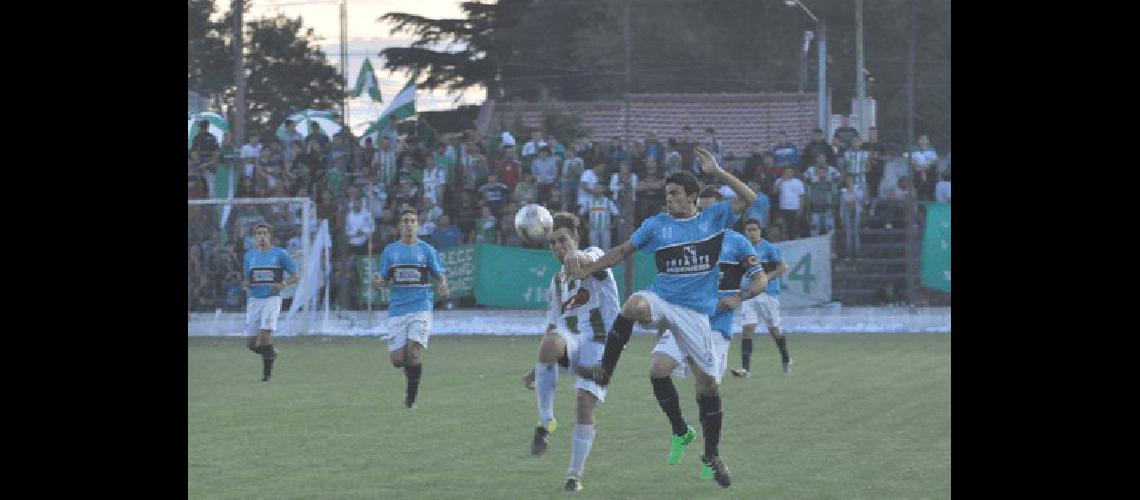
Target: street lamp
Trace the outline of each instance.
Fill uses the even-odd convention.
[[[826,134],[828,130],[827,123],[827,97],[826,74],[826,46],[827,42],[826,31],[826,26],[824,22],[811,12],[803,2],[799,0],[784,0],[784,4],[789,7],[799,6],[817,25],[818,38],[819,42],[818,49],[818,63],[819,67],[818,74],[818,128]]]

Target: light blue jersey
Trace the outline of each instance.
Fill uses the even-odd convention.
[[[755,249],[743,235],[731,229],[726,229],[719,262],[720,276],[718,287],[718,299],[736,294],[740,291],[743,278],[750,279],[762,270]],[[719,332],[725,339],[732,340],[732,321],[735,310],[724,311],[718,308],[714,314],[709,317],[712,330]]]
[[[278,291],[273,290],[272,284],[284,282],[284,271],[291,275],[296,273],[296,267],[294,262],[285,250],[271,246],[268,250],[262,251],[256,248],[246,251],[243,258],[243,277],[249,281],[249,298],[266,298],[279,295]]]
[[[772,272],[782,262],[782,258],[780,250],[768,240],[762,239],[758,244],[754,245],[760,264],[766,273]],[[781,281],[779,277],[774,279],[770,279],[765,293],[772,296],[778,296],[780,292]]]
[[[762,229],[768,227],[767,214],[770,209],[770,201],[768,196],[762,193],[756,193],[757,199],[747,207],[744,219],[754,219],[759,221]]]
[[[669,303],[688,308],[706,315],[712,315],[715,311],[719,273],[717,267],[724,237],[724,230],[733,224],[738,217],[731,210],[730,202],[722,201],[711,205],[691,218],[677,219],[666,213],[660,213],[645,220],[631,236],[629,242],[635,249],[654,251],[657,273],[653,282],[647,289]]]
[[[387,245],[383,250],[379,268],[382,277],[391,283],[391,291],[389,301],[389,318],[417,312],[432,311],[433,305],[433,297],[428,275],[442,276],[445,271],[437,252],[432,246],[422,240],[410,245],[398,240]]]

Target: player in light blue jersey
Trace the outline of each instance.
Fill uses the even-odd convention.
[[[761,226],[757,220],[746,220],[744,224],[745,234],[756,250],[757,255],[768,281],[766,291],[746,302],[742,308],[742,346],[741,350],[742,368],[730,370],[737,377],[748,377],[755,329],[759,319],[763,319],[780,353],[784,374],[790,373],[793,362],[788,353],[785,337],[780,331],[780,317],[778,296],[780,292],[781,282],[780,278],[788,269],[778,248],[769,241],[763,239]]]
[[[742,292],[741,287],[742,280],[762,274],[754,248],[743,235],[730,229],[726,229],[718,264],[719,270],[718,295],[719,299],[716,310],[709,318],[711,329],[717,334],[718,354],[721,358],[717,375],[722,376],[727,365],[728,349],[732,336],[732,320],[734,312],[744,301],[760,293],[766,285],[763,279],[751,280],[750,286]],[[689,370],[689,366],[679,348],[675,336],[662,324],[660,338],[652,353],[650,368],[651,383],[654,387],[671,386],[670,374],[685,377]],[[666,398],[658,402],[668,418],[673,430],[673,435],[682,437],[674,440],[668,459],[670,465],[680,461],[689,442],[684,438],[696,435],[682,417],[679,405],[672,398]],[[698,207],[705,209],[723,198],[715,187],[705,187],[698,199]],[[702,464],[701,477],[708,479],[714,478],[714,469]]]
[[[387,245],[383,251],[378,271],[374,279],[374,285],[381,287],[391,284],[388,311],[388,346],[392,366],[404,369],[407,384],[405,406],[410,409],[414,408],[422,371],[422,352],[428,345],[433,306],[433,299],[429,277],[435,276],[441,298],[447,298],[449,294],[445,271],[437,252],[433,247],[417,237],[419,227],[417,211],[405,208],[399,215],[398,228],[400,239]]]
[[[277,353],[272,344],[271,335],[276,329],[282,301],[280,294],[282,289],[299,281],[295,263],[283,248],[271,246],[271,227],[267,224],[261,223],[254,226],[253,232],[256,248],[245,251],[243,259],[243,288],[248,291],[246,326],[246,333],[251,336],[247,344],[250,350],[262,356],[263,364],[263,382],[269,381]],[[284,278],[285,272],[289,273],[289,278]]]
[[[748,186],[721,168],[707,149],[699,147],[694,150],[704,173],[716,177],[738,195],[730,201],[715,203],[699,213],[695,202],[701,189],[697,179],[687,172],[676,172],[666,179],[665,192],[666,213],[660,213],[644,221],[628,241],[610,250],[598,260],[584,262],[577,258],[568,258],[566,264],[569,273],[578,279],[613,266],[639,249],[653,251],[658,271],[653,283],[645,290],[634,293],[626,300],[607,337],[602,362],[598,365],[578,369],[579,375],[604,385],[608,384],[623,349],[631,335],[634,321],[651,326],[666,325],[676,339],[680,351],[693,371],[705,445],[702,462],[714,471],[714,477],[719,485],[727,488],[731,483],[728,471],[719,457],[718,447],[722,420],[721,401],[718,389],[723,360],[719,353],[721,343],[710,327],[709,318],[716,309],[719,274],[717,268],[725,229],[731,226],[756,195]],[[674,409],[679,413],[676,390],[667,376],[661,384],[654,384],[654,394],[662,402],[662,407],[669,416]],[[693,436],[687,432],[685,436],[673,435],[673,440],[691,442]]]

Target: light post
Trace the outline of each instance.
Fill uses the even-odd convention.
[[[799,0],[784,0],[784,4],[790,7],[799,6],[817,25],[817,30],[819,39],[818,50],[818,66],[819,64],[817,94],[818,92],[818,126],[826,135],[828,131],[827,122],[827,97],[826,74],[826,46],[827,40],[825,23],[815,15]]]

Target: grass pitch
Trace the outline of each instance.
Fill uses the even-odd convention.
[[[426,352],[417,410],[403,409],[404,375],[388,363],[386,344],[375,338],[300,337],[275,339],[280,353],[271,383],[260,383],[261,358],[245,349],[241,338],[189,338],[188,343],[188,497],[198,498],[562,498],[575,415],[573,377],[561,373],[555,407],[559,424],[546,456],[530,457],[529,445],[537,418],[534,392],[524,389],[521,378],[534,363],[539,337],[436,337]],[[865,334],[831,335],[789,334],[788,345],[795,363],[792,375],[782,376],[777,350],[768,336],[756,338],[750,380],[726,376],[721,389],[725,414],[720,451],[734,481],[728,490],[698,477],[703,443],[691,379],[673,379],[680,392],[684,416],[699,434],[678,466],[666,466],[670,427],[653,396],[647,373],[652,338],[636,335],[626,349],[597,418],[597,436],[586,464],[583,497],[599,498],[923,499],[951,497],[951,343],[949,334]],[[733,340],[729,367],[740,367],[740,343]]]

